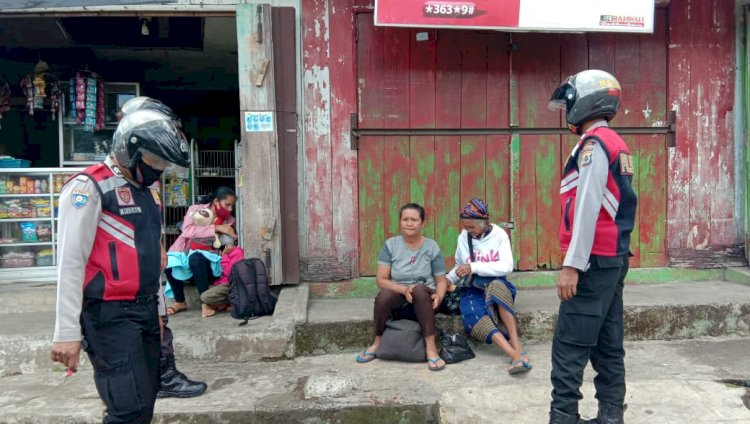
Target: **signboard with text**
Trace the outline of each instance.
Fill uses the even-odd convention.
[[[245,132],[271,132],[274,130],[273,113],[271,112],[245,112]]]
[[[523,31],[583,32],[591,31],[653,33],[654,0],[455,0],[375,0],[375,25],[432,28],[456,28]]]
[[[28,9],[51,8],[76,7],[114,6],[152,4],[174,3],[179,0],[0,0],[0,12],[4,9]]]

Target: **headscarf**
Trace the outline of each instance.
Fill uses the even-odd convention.
[[[481,199],[477,198],[473,198],[467,203],[463,207],[460,211],[460,219],[489,219],[489,215],[487,206],[485,202]]]

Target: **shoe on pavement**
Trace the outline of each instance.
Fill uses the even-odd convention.
[[[156,398],[166,398],[170,397],[185,398],[189,398],[199,396],[207,390],[207,383],[195,381],[189,379],[176,368],[174,357],[160,358],[161,386]]]

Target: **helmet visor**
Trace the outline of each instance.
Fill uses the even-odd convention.
[[[548,108],[553,111],[560,110],[566,111],[570,109],[575,102],[576,96],[576,89],[569,83],[570,77],[568,80],[554,91],[548,104]]]

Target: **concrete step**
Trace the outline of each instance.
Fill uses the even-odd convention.
[[[283,359],[297,356],[354,351],[360,350],[372,342],[372,299],[309,300],[308,285],[286,287],[282,292],[273,317],[259,318],[242,327],[225,312],[208,319],[201,318],[198,306],[191,303],[189,310],[171,317],[170,325],[175,336],[174,344],[179,360],[206,363],[215,361],[236,362],[265,359]],[[628,340],[677,339],[713,336],[750,334],[750,285],[713,281],[663,284],[627,285],[625,291],[626,313],[626,336]],[[0,375],[27,374],[48,369],[50,365],[48,356],[54,322],[54,306],[55,286],[47,284],[27,286],[0,285],[0,347]],[[518,318],[524,342],[545,342],[551,340],[559,303],[554,289],[521,289],[517,298]],[[460,318],[438,315],[439,325],[455,331],[464,331]]]
[[[191,399],[165,399],[157,401],[154,423],[267,423],[302,424],[419,423],[474,424],[505,422],[519,424],[546,423],[550,397],[550,344],[527,344],[534,367],[526,376],[512,377],[506,373],[508,358],[494,348],[484,345],[474,347],[477,358],[449,366],[442,372],[430,372],[425,363],[411,364],[376,360],[367,364],[357,364],[352,354],[313,356],[273,362],[254,361],[242,363],[215,362],[208,364],[178,361],[178,367],[190,377],[206,381],[210,387],[205,395]],[[631,423],[702,424],[750,422],[750,412],[742,403],[747,390],[721,382],[732,379],[746,379],[750,363],[750,338],[723,337],[680,341],[626,342],[627,397],[626,421]],[[0,423],[101,423],[103,407],[95,391],[91,370],[84,369],[64,382],[63,371],[49,370],[33,374],[0,377]],[[587,368],[580,411],[585,418],[596,413],[596,401],[593,397],[592,370]]]
[[[240,362],[253,360],[290,358],[295,356],[293,339],[295,326],[306,319],[308,292],[307,285],[285,287],[281,292],[273,315],[251,320],[243,327],[238,326],[241,321],[231,318],[230,313],[222,312],[209,319],[201,318],[199,306],[194,305],[186,311],[170,317],[169,325],[175,335],[174,344],[177,357],[185,361],[208,362],[220,361],[229,362]],[[41,309],[33,312],[7,312],[1,315],[0,340],[0,376],[31,373],[50,369],[49,353],[54,326],[54,310],[49,310],[42,298],[48,297],[50,290],[54,293],[54,287],[40,287],[27,287],[24,293],[40,295],[37,302],[31,302],[31,309]],[[6,310],[15,311],[14,307],[6,302]],[[90,367],[84,355],[83,368]]]
[[[705,336],[750,335],[750,285],[719,281],[694,282],[661,284],[627,284],[624,293],[626,320],[625,336],[627,340],[657,340],[686,339]],[[296,345],[295,352],[299,355],[311,355],[360,350],[370,344],[373,338],[372,319],[373,299],[311,299],[306,323],[297,326],[295,340]],[[527,342],[546,342],[551,340],[554,332],[559,304],[555,288],[520,290],[515,302],[521,338]],[[455,331],[464,332],[460,316],[450,317],[438,314],[438,326]]]

